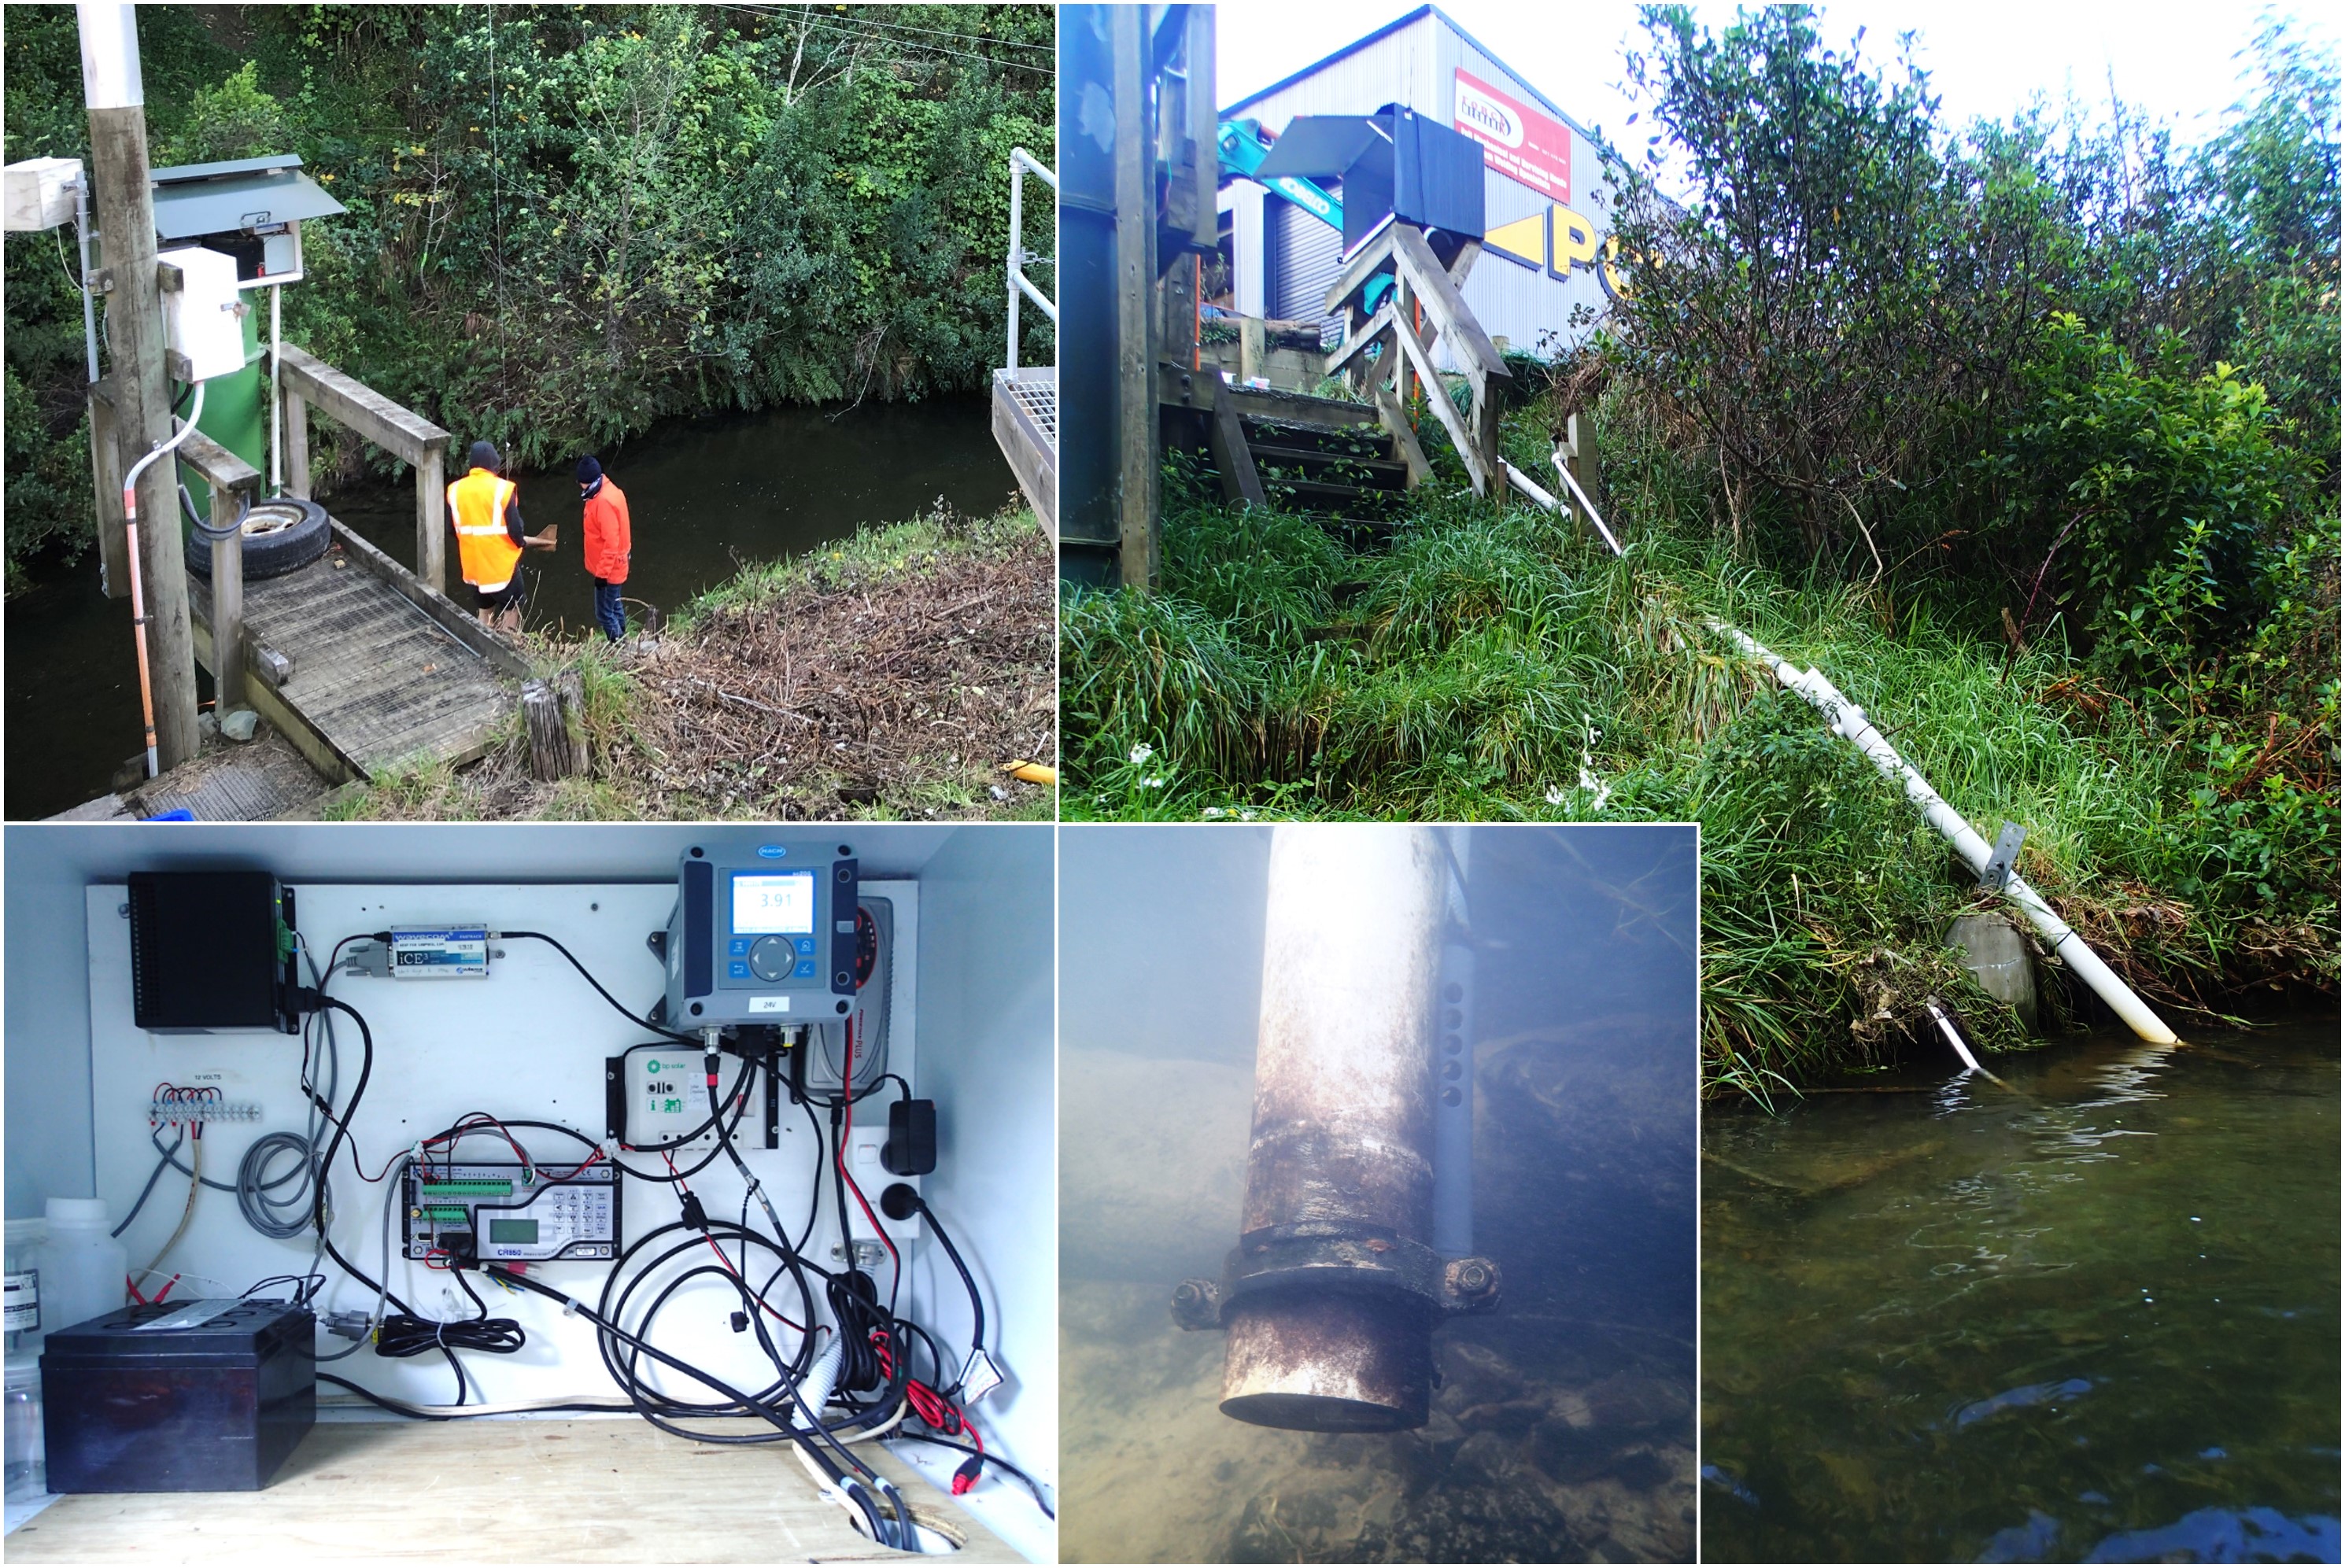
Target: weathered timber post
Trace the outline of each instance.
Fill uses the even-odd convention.
[[[230,710],[247,705],[241,570],[242,535],[241,530],[224,538],[215,537],[210,541],[213,657],[217,713],[223,719]],[[239,498],[235,491],[215,480],[210,483],[210,517],[218,527],[219,519],[239,516]]]
[[[309,450],[309,400],[299,392],[286,387],[281,392],[284,422],[283,478],[287,494],[304,501],[311,498]]]
[[[583,678],[574,668],[560,671],[551,682],[533,678],[523,685],[521,702],[529,747],[532,776],[551,783],[586,771],[588,761],[583,730],[584,710]]]
[[[417,502],[417,574],[433,592],[445,593],[445,448],[434,444],[422,451],[416,466]]]
[[[97,214],[106,265],[99,283],[106,295],[120,472],[171,437],[173,422],[167,375],[155,225],[134,5],[82,0],[77,8]],[[196,754],[198,740],[193,634],[177,507],[174,464],[157,460],[139,479],[137,510],[147,524],[138,536],[137,570],[145,610],[146,675],[151,694],[157,765],[166,770]]]

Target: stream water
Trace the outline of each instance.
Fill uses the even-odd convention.
[[[2338,1561],[2340,1547],[2340,1032],[2332,1018],[2245,1033],[2197,1034],[2180,1049],[2098,1036],[1993,1065],[2008,1088],[1973,1076],[1904,1093],[1819,1096],[1780,1119],[1731,1111],[1705,1118],[1702,1212],[1702,1552],[1714,1561]]]
[[[1472,909],[1477,942],[1474,1247],[1499,1262],[1506,1284],[1496,1312],[1446,1322],[1433,1335],[1440,1382],[1425,1428],[1388,1434],[1316,1434],[1254,1427],[1222,1414],[1223,1335],[1177,1330],[1167,1310],[1172,1286],[1186,1275],[1216,1275],[1236,1239],[1249,1142],[1268,835],[1250,828],[1072,828],[1061,835],[1061,1246],[1062,1559],[1071,1562],[1528,1562],[1689,1560],[1693,1547],[1694,1071],[1693,848],[1691,828],[1477,829],[1473,837]]]
[[[1016,484],[990,436],[987,403],[960,397],[837,410],[797,407],[669,424],[600,457],[629,499],[634,542],[627,591],[631,622],[640,623],[646,604],[664,614],[744,564],[797,555],[868,523],[898,522],[925,512],[940,498],[962,512],[990,513],[1012,497]],[[27,590],[6,602],[6,816],[18,820],[46,816],[106,793],[117,766],[139,750],[138,687],[128,604],[101,594],[94,552],[76,561],[35,563]],[[521,475],[523,507],[532,532],[560,521],[560,545],[553,556],[530,552],[532,627],[592,625],[592,585],[582,564],[577,489],[568,469]],[[410,481],[343,491],[326,500],[335,516],[405,564],[414,563],[414,488]],[[454,598],[468,605],[451,541],[448,567]]]

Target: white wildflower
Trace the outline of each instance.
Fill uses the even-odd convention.
[[[1203,809],[1202,816],[1206,819],[1220,819],[1225,817],[1228,814],[1224,808],[1208,806]]]
[[[1165,782],[1163,778],[1152,776],[1142,779],[1141,784],[1142,788],[1162,788]]]
[[[1563,804],[1565,796],[1564,792],[1559,786],[1551,786],[1547,790],[1545,797],[1548,804],[1551,806],[1559,806]]]
[[[1138,744],[1133,746],[1129,754],[1130,763],[1135,766],[1144,764],[1153,754],[1152,747],[1145,744]]]

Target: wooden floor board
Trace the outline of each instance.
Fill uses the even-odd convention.
[[[670,1436],[636,1419],[426,1422],[332,1421],[314,1427],[269,1488],[254,1492],[117,1494],[62,1498],[6,1538],[9,1562],[255,1563],[384,1561],[512,1563],[829,1563],[901,1559],[861,1537],[784,1447],[708,1445]],[[1013,1563],[1022,1559],[900,1461],[867,1442],[857,1450],[897,1484],[921,1520],[964,1542],[953,1562]]]

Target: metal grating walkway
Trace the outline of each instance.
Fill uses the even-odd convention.
[[[1058,379],[1055,367],[1030,367],[994,371],[991,425],[995,438],[1044,530],[1055,538],[1058,428]]]
[[[513,708],[514,694],[486,658],[432,619],[385,579],[352,557],[345,537],[319,561],[289,574],[245,585],[244,615],[248,639],[289,658],[292,673],[273,693],[255,676],[249,683],[258,706],[282,724],[269,698],[283,707],[299,743],[304,731],[355,776],[370,777],[387,764],[405,761],[466,762],[483,754],[493,733]],[[190,606],[208,642],[209,583],[190,576]]]

